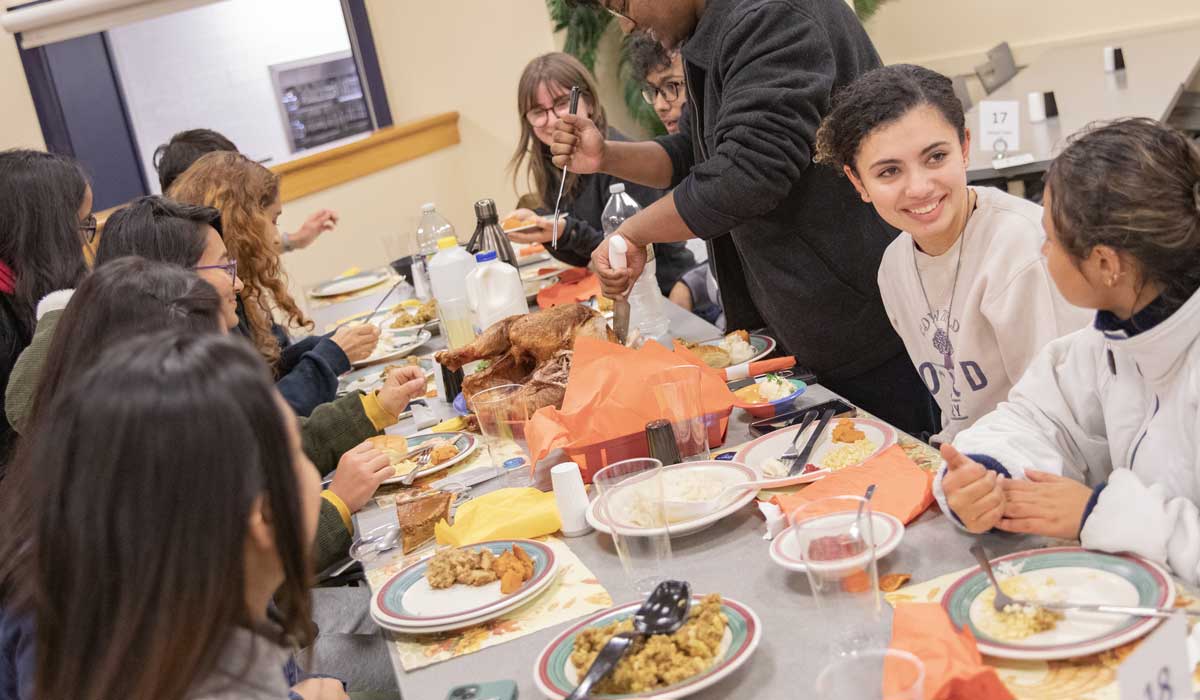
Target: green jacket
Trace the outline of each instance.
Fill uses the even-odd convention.
[[[308,418],[299,418],[302,443],[305,453],[323,476],[334,470],[343,454],[369,437],[381,434],[367,416],[359,393],[355,392],[317,407]],[[19,434],[24,432],[41,371],[63,309],[59,308],[44,313],[39,320],[31,343],[21,354],[13,368],[5,394],[5,408],[9,422]],[[347,530],[336,507],[326,499],[322,499],[314,553],[315,570],[320,571],[345,558],[351,542],[351,532]]]

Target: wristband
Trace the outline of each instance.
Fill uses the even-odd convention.
[[[291,242],[289,236],[286,232],[280,231],[280,236],[283,252],[290,252],[295,249]]]

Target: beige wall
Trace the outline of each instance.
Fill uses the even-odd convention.
[[[39,124],[30,95],[14,37],[6,33],[0,32],[0,106],[0,149],[22,147],[44,149],[44,142]]]
[[[908,62],[921,64],[950,74],[969,73],[975,65],[983,62],[985,51],[1003,40],[1010,43],[1019,64],[1028,64],[1048,47],[1061,43],[1100,39],[1175,26],[1187,22],[1200,22],[1200,4],[1195,0],[1144,0],[1138,3],[1127,0],[1005,0],[994,2],[979,0],[889,0],[867,24],[867,29],[886,63]]]

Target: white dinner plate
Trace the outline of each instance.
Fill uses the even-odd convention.
[[[759,478],[756,470],[736,462],[714,461],[703,461],[680,464],[664,467],[664,478],[671,473],[682,474],[706,473],[728,484]],[[736,512],[756,498],[757,489],[749,489],[730,496],[724,506],[702,517],[668,524],[666,529],[671,537],[687,535],[703,529]],[[586,513],[587,522],[596,530],[608,534],[612,534],[612,529],[607,519],[601,516],[599,509],[599,498],[592,500]],[[663,533],[663,528],[621,528],[630,530],[630,534],[650,536]],[[623,500],[617,502],[618,507],[625,504]]]
[[[553,581],[558,571],[557,561],[552,549],[542,542],[520,539],[490,541],[468,546],[473,549],[488,548],[496,557],[517,543],[531,557],[534,567],[533,577],[510,595],[501,594],[499,580],[480,587],[457,584],[445,589],[432,589],[424,575],[433,554],[403,569],[381,586],[372,596],[370,609],[372,618],[380,625],[394,631],[410,634],[425,634],[462,628],[488,621],[520,606],[547,588]]]
[[[1077,547],[1058,547],[1017,553],[991,560],[1000,581],[1017,572],[1037,589],[1058,594],[1063,601],[1135,606],[1172,607],[1176,594],[1172,580],[1158,565],[1133,555],[1096,552]],[[941,601],[956,628],[970,627],[983,654],[1001,658],[1024,660],[1052,660],[1076,658],[1102,652],[1138,639],[1156,627],[1162,619],[1072,611],[1067,611],[1052,629],[1018,640],[1003,640],[991,636],[978,625],[985,601],[979,597],[991,584],[977,566],[948,587]]]
[[[393,334],[381,333],[376,347],[371,355],[351,364],[355,367],[364,367],[405,357],[430,340],[433,335],[428,331],[423,329],[419,331]]]
[[[762,635],[762,622],[749,607],[737,601],[722,597],[722,610],[728,622],[713,664],[707,669],[674,685],[642,693],[617,696],[593,695],[596,699],[615,697],[631,700],[670,700],[689,696],[713,685],[734,672],[748,661],[758,646]],[[560,634],[543,649],[534,666],[534,681],[545,697],[560,700],[569,695],[578,683],[580,676],[570,659],[576,636],[586,628],[601,627],[631,616],[642,603],[638,601],[601,611],[572,626]],[[694,603],[703,596],[693,595]]]
[[[354,391],[360,391],[367,393],[379,389],[384,383],[384,367],[374,366],[356,370],[342,376],[339,381],[338,396]],[[420,358],[420,366],[427,378],[433,377],[436,365],[431,357]]]
[[[309,292],[310,296],[317,298],[330,297],[353,293],[372,287],[388,280],[391,276],[385,271],[372,271],[346,277],[333,279],[317,285]]]
[[[429,475],[434,474],[460,463],[472,455],[479,445],[480,440],[469,433],[460,432],[456,433],[433,433],[422,435],[411,436],[407,438],[409,452],[417,449],[427,442],[435,440],[454,440],[455,444],[459,451],[458,455],[448,461],[418,471],[416,478],[422,478]],[[401,475],[384,480],[381,484],[392,484],[401,482],[405,475]]]
[[[767,460],[776,459],[790,449],[801,426],[795,425],[769,433],[743,446],[735,455],[734,460],[748,465],[761,472]],[[878,420],[861,418],[853,418],[854,426],[865,433],[866,437],[877,445],[877,449],[863,461],[867,461],[897,443],[897,431],[889,425]],[[808,462],[819,468],[824,468],[822,460],[841,445],[832,442],[831,431],[839,418],[834,418],[827,428],[823,441],[814,450]],[[806,444],[807,438],[816,427],[815,420],[799,443],[801,449]]]
[[[905,532],[905,526],[898,518],[886,513],[872,512],[873,530],[877,560],[887,556],[899,546]],[[788,527],[774,538],[769,551],[772,560],[781,567],[798,572],[805,572],[807,568],[802,556],[800,543],[792,528]],[[843,517],[852,518],[854,514],[847,513],[833,513],[819,517],[824,518]]]

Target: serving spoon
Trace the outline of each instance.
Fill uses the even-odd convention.
[[[598,654],[581,681],[565,700],[583,700],[588,697],[592,688],[610,674],[620,660],[639,637],[672,634],[681,628],[688,618],[691,601],[690,585],[684,581],[669,580],[661,582],[633,615],[634,632],[618,633],[608,641]]]

